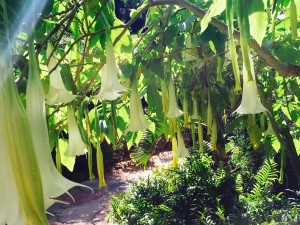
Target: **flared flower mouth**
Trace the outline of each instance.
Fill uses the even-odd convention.
[[[50,57],[48,67],[49,72],[53,70],[53,71],[50,75],[50,80],[49,89],[46,95],[45,96],[46,102],[48,105],[52,105],[62,103],[68,103],[72,101],[76,98],[76,96],[70,93],[65,87],[60,74],[61,69],[62,68],[58,67],[54,69],[58,61],[54,56],[50,56],[51,53],[53,49],[52,45],[48,42],[47,51],[47,55],[49,58]]]
[[[178,143],[176,152],[174,154],[177,158],[181,158],[186,157],[189,155],[189,152],[184,143],[184,140],[182,135],[180,131],[178,131],[177,134],[177,141]]]
[[[101,70],[101,87],[99,93],[95,96],[98,100],[102,101],[103,100],[107,100],[111,101],[116,99],[121,95],[120,92],[122,92],[126,90],[126,88],[121,85],[118,79],[118,69],[116,63],[114,51],[112,43],[110,38],[108,35],[106,42],[106,63]]]
[[[169,101],[167,117],[170,118],[175,118],[180,116],[184,113],[178,108],[178,106],[176,98],[174,83],[172,78],[171,77],[168,88],[169,90]]]
[[[75,116],[73,109],[69,106],[68,105],[67,115],[68,125],[69,141],[69,145],[68,149],[65,153],[66,156],[73,157],[85,154],[87,153],[87,149],[83,141],[76,121]]]
[[[258,94],[255,77],[253,61],[251,56],[250,55],[251,74],[253,78],[253,80],[248,82],[248,78],[247,78],[245,66],[243,64],[243,87],[242,100],[240,105],[234,112],[238,113],[239,114],[255,114],[263,112],[267,110],[262,104],[258,95]]]
[[[142,131],[146,129],[149,125],[149,122],[146,120],[142,106],[141,99],[140,99],[136,84],[135,83],[132,87],[130,99],[130,119],[127,131],[131,131],[133,132],[138,131]]]

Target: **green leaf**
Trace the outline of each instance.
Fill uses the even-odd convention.
[[[155,113],[157,117],[159,120],[162,119],[163,114],[162,113],[162,100],[160,95],[158,91],[158,89],[156,83],[152,82],[152,83],[147,85],[147,96],[148,108],[149,112],[154,113]]]
[[[212,18],[220,14],[225,10],[226,6],[226,1],[224,0],[214,0],[206,14],[201,21],[201,33],[204,32],[210,22]]]
[[[66,158],[65,153],[68,149],[68,142],[64,139],[59,139],[59,148],[61,157],[61,161],[64,166],[68,168],[68,170],[72,172],[74,168],[75,162],[75,157],[67,157]]]
[[[114,47],[115,52],[117,53],[116,57],[119,56],[121,60],[122,59],[126,59],[129,62],[133,61],[132,60],[132,54],[133,50],[132,48],[133,46],[131,36],[129,31],[127,30],[120,40],[118,41]],[[125,28],[118,28],[120,29],[115,29],[111,31],[111,35],[112,41],[116,41],[115,40],[121,33],[124,29]],[[121,21],[117,19],[115,19],[114,24],[114,26],[124,25],[125,24]]]
[[[71,70],[69,69],[71,68],[64,64],[62,64],[61,67],[61,76],[64,84],[67,90],[72,91],[73,91],[73,87],[72,83],[73,83]]]
[[[294,64],[298,64],[300,61],[300,54],[299,50],[294,47],[294,46],[286,44],[282,44],[275,48],[274,54],[275,52],[275,54],[279,59],[281,61],[284,63]]]
[[[264,38],[268,24],[268,18],[267,14],[264,9],[264,5],[263,0],[250,0],[249,2],[248,0],[249,12],[248,10],[249,14],[250,32],[251,36],[257,41],[260,46],[261,46],[263,38]]]

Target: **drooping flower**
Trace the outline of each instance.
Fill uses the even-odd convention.
[[[29,127],[28,119],[24,108],[20,101],[14,81],[13,71],[10,54],[6,55],[0,55],[0,119],[1,123],[0,130],[0,178],[1,182],[0,189],[0,224],[18,225],[19,224],[48,224],[45,214],[42,183],[39,168]],[[3,42],[9,44],[9,41],[2,37]]]
[[[44,98],[44,94],[41,83],[39,77],[38,66],[34,51],[33,42],[29,46],[29,74],[26,93],[26,109],[29,121],[29,125],[30,129],[33,139],[34,149],[37,157],[42,180],[44,197],[45,208],[47,209],[49,207],[56,201],[51,198],[57,197],[67,192],[68,194],[68,190],[75,186],[84,186],[68,180],[61,175],[56,168],[53,161],[50,148],[49,139],[46,116],[45,102]]]
[[[163,112],[166,116],[168,112],[168,90],[165,80],[162,80],[161,86],[162,102],[163,108]]]
[[[187,49],[183,51],[182,50],[182,55],[185,61],[194,61],[198,59],[197,54],[197,50],[196,48],[192,48],[194,47],[192,42],[192,38],[191,35],[188,35],[186,41],[186,47]]]
[[[51,53],[53,49],[52,45],[48,41],[47,51],[47,55],[48,59],[50,57],[48,67],[49,72],[53,70],[53,72],[50,75],[50,80],[49,89],[46,95],[45,96],[46,102],[48,105],[52,105],[62,103],[68,103],[72,101],[76,98],[76,96],[69,92],[64,85],[60,73],[61,69],[59,66],[54,70],[52,69],[57,65],[58,61],[53,54],[50,58]]]
[[[234,112],[238,113],[239,114],[255,114],[260,113],[266,111],[266,109],[262,104],[259,98],[256,83],[254,69],[253,61],[251,55],[250,56],[250,61],[252,81],[247,81],[249,80],[247,76],[245,67],[243,64],[243,87],[242,100],[240,105]]]
[[[126,88],[121,85],[118,79],[118,69],[116,63],[114,51],[111,39],[110,39],[109,35],[107,35],[106,44],[106,63],[101,70],[101,87],[99,92],[95,97],[101,101],[103,100],[107,100],[111,101],[117,99],[121,94],[119,93],[126,90]]]
[[[188,102],[186,94],[186,91],[184,91],[183,98],[183,106],[184,122],[184,127],[189,128],[189,119],[188,106]]]
[[[129,124],[127,130],[130,131],[134,132],[137,131],[142,131],[146,129],[149,125],[149,122],[146,120],[142,106],[141,99],[140,99],[138,91],[136,81],[132,86],[131,94],[130,99],[130,119]]]
[[[177,135],[177,139],[178,143],[176,152],[174,154],[177,158],[181,158],[186,157],[189,155],[189,152],[185,145],[183,137],[180,130],[179,132],[178,130]]]
[[[167,117],[170,118],[175,118],[180,116],[184,113],[178,108],[178,106],[176,98],[174,83],[172,78],[171,78],[168,86],[169,92],[169,101]]]
[[[69,144],[68,149],[65,153],[66,156],[72,157],[82,155],[87,153],[88,152],[86,147],[83,141],[79,130],[78,125],[76,121],[75,116],[73,109],[69,106],[68,105],[67,114],[68,126],[69,140]]]

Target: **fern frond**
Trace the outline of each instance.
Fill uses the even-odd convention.
[[[130,155],[131,158],[135,161],[136,161],[137,165],[142,165],[146,168],[147,163],[151,156],[155,153],[156,149],[156,144],[159,137],[163,134],[164,130],[164,124],[158,121],[159,120],[155,120],[151,119],[155,124],[155,130],[153,133],[151,130],[147,129],[143,132],[142,137],[138,145],[138,148],[133,151]]]
[[[278,171],[276,162],[274,162],[274,160],[267,159],[269,160],[265,160],[262,166],[258,172],[255,176],[256,184],[255,182],[254,187],[252,191],[251,192],[252,195],[260,195],[266,192],[270,187],[278,178],[279,171]]]

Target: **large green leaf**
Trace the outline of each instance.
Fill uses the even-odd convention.
[[[206,14],[201,21],[201,33],[205,31],[212,18],[220,14],[225,10],[226,6],[226,1],[224,0],[214,0]]]
[[[125,59],[129,62],[133,61],[132,60],[132,54],[133,50],[132,48],[133,46],[131,36],[129,31],[127,29],[125,33],[122,37],[116,44],[114,47],[115,52],[117,53],[115,57],[119,56],[121,60],[122,59],[124,60]],[[121,34],[124,28],[120,28],[111,31],[111,37],[113,41]],[[124,25],[123,22],[117,19],[115,19],[114,24],[114,26]]]
[[[265,35],[268,24],[268,20],[267,13],[265,12],[263,0],[249,0],[248,2],[249,10],[249,14],[250,32],[251,36],[257,41],[260,46]]]
[[[163,114],[162,113],[162,100],[160,94],[159,94],[157,86],[155,82],[151,82],[151,83],[147,85],[147,96],[148,108],[149,112],[154,113],[155,113],[158,119],[162,119]],[[155,78],[154,79],[155,81]]]

